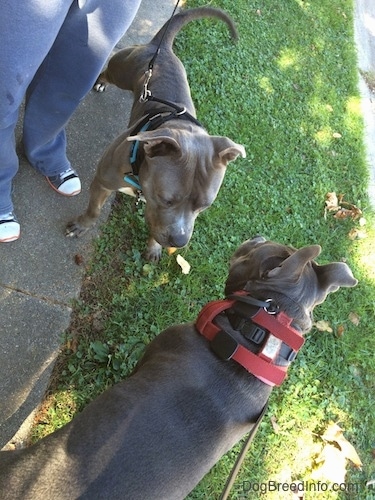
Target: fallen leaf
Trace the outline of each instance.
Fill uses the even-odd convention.
[[[352,312],[349,315],[349,320],[356,326],[358,326],[360,322],[360,318],[356,313]]]
[[[345,329],[344,325],[339,325],[337,328],[336,333],[338,337],[342,337],[344,333]]]
[[[83,264],[84,260],[83,256],[80,254],[75,254],[74,256],[74,260],[75,264],[79,266]]]
[[[342,136],[340,133],[336,132],[335,132],[331,135],[335,138],[341,138]]]
[[[365,218],[363,217],[362,216],[359,220],[359,224],[361,228],[362,227],[365,226],[367,222]]]
[[[348,236],[350,240],[362,239],[365,239],[367,236],[367,232],[364,230],[360,230],[357,228],[353,228],[349,231]]]
[[[325,205],[325,218],[328,211],[332,211],[336,212],[334,217],[338,219],[352,218],[354,220],[360,218],[362,219],[362,211],[355,205],[351,203],[344,201],[344,195],[339,193],[338,197],[335,192],[330,192],[326,194]]]
[[[339,205],[337,196],[335,192],[330,192],[326,194],[326,198],[325,202],[326,206],[326,210],[331,211],[335,211],[339,209],[340,208]]]
[[[334,483],[341,484],[345,482],[346,468],[346,459],[342,452],[335,446],[330,444],[326,444],[319,455],[316,460],[318,467],[313,470],[311,476],[312,480],[319,480],[328,481]]]
[[[356,216],[356,212],[353,210],[347,209],[343,207],[340,207],[334,215],[335,218],[340,219],[351,218],[355,218]]]
[[[277,420],[275,416],[271,416],[270,418],[271,424],[273,429],[276,434],[280,431],[280,427],[277,422]]]
[[[323,331],[331,333],[333,332],[333,330],[328,322],[324,320],[322,320],[315,322],[314,325],[319,331]]]
[[[183,274],[189,274],[191,267],[189,263],[179,254],[178,254],[176,258],[177,263],[178,263],[181,268]]]
[[[175,247],[168,247],[167,250],[168,255],[171,255],[176,252],[177,248]]]
[[[345,458],[349,459],[355,466],[360,467],[363,465],[353,445],[344,437],[343,431],[336,423],[331,423],[323,434],[321,438],[327,441],[336,443],[340,447],[341,451]]]

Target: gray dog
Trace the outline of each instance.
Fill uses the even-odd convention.
[[[285,377],[288,366],[303,342],[303,335],[311,328],[313,308],[324,301],[328,293],[336,291],[340,286],[351,287],[358,283],[345,263],[316,264],[314,260],[322,250],[317,244],[299,250],[266,240],[259,236],[242,244],[232,257],[226,288],[227,299],[210,303],[203,308],[196,322],[168,328],[151,342],[133,374],[126,380],[106,391],[89,405],[66,426],[26,449],[0,453],[0,496],[2,500],[29,499],[87,499],[176,500],[184,498],[223,455],[252,428],[268,399],[273,385],[279,385]]]
[[[147,45],[138,45],[121,50],[110,59],[108,67],[99,77],[97,88],[101,89],[105,82],[112,83],[122,89],[133,91],[136,99],[132,107],[129,128],[112,143],[103,155],[90,188],[90,200],[86,212],[67,225],[67,236],[79,236],[94,224],[104,203],[113,191],[123,191],[128,194],[142,195],[146,202],[145,216],[150,233],[146,258],[152,261],[159,261],[162,247],[183,247],[189,242],[197,215],[212,204],[216,197],[222,182],[228,162],[235,160],[238,155],[245,157],[245,148],[226,137],[209,135],[196,119],[185,70],[181,62],[173,52],[172,46],[175,36],[184,25],[192,20],[207,17],[216,17],[226,22],[234,39],[237,35],[233,21],[224,11],[210,7],[204,7],[184,11],[174,16],[169,25],[165,24]],[[151,74],[147,68],[156,53],[157,57]]]

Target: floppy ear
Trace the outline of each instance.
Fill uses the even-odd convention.
[[[297,281],[301,275],[307,263],[311,261],[319,255],[321,251],[321,247],[318,245],[314,245],[310,246],[304,247],[296,251],[290,256],[286,259],[277,267],[267,272],[267,278],[287,279],[289,281]]]
[[[178,142],[175,137],[170,134],[168,129],[161,129],[153,131],[148,131],[140,132],[136,135],[127,137],[127,141],[135,141],[137,140],[144,143],[144,148],[145,154],[151,157],[159,155],[160,156],[170,153],[172,149],[175,153],[180,151],[180,146]]]
[[[245,148],[241,145],[234,142],[230,139],[226,137],[216,136],[212,137],[216,156],[217,155],[220,160],[220,162],[226,166],[230,161],[234,161],[240,154],[243,159],[246,155]]]
[[[330,264],[322,265],[314,264],[314,270],[317,276],[319,285],[319,290],[321,294],[317,303],[322,303],[328,294],[337,291],[341,287],[354,287],[359,282],[354,277],[349,267],[344,263],[335,262]]]

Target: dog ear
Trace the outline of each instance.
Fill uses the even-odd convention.
[[[279,279],[286,278],[293,281],[298,280],[304,269],[307,263],[311,261],[319,255],[321,251],[321,247],[318,245],[312,245],[310,246],[304,247],[296,251],[282,262],[279,266],[267,272],[267,278],[275,278]]]
[[[319,265],[315,263],[313,267],[318,279],[321,296],[319,298],[317,303],[322,303],[328,294],[337,291],[341,287],[353,287],[359,282],[354,277],[351,270],[345,263],[339,262],[336,262],[324,265]]]
[[[168,134],[168,129],[159,129],[161,130],[139,132],[137,135],[127,137],[127,141],[135,141],[137,140],[144,143],[144,148],[145,154],[149,156],[149,157],[166,155],[171,152],[171,149],[176,152],[180,151],[180,146],[177,140],[169,132]]]
[[[323,302],[328,294],[336,291],[341,287],[354,287],[358,282],[354,277],[349,267],[344,263],[335,262],[330,264],[322,265],[312,262],[312,266],[318,281],[318,288],[314,303],[316,305]],[[267,278],[277,278],[277,280],[283,279],[297,281],[300,277],[306,265],[319,255],[322,248],[318,245],[311,245],[313,246],[304,247],[298,250],[282,262],[280,266],[273,269],[267,272]]]
[[[226,137],[214,136],[212,138],[214,145],[215,150],[215,154],[220,158],[221,163],[227,165],[230,161],[234,161],[240,154],[242,158],[246,158],[246,153],[245,148],[241,145],[234,142],[230,139]]]

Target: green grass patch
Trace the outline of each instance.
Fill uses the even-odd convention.
[[[186,27],[176,40],[176,50],[186,67],[199,119],[211,134],[226,135],[247,147],[247,157],[230,164],[219,196],[212,207],[199,216],[193,237],[188,247],[180,252],[193,267],[190,275],[182,275],[173,255],[164,255],[158,266],[146,263],[141,255],[148,237],[141,208],[135,212],[131,198],[118,196],[108,223],[104,226],[88,269],[80,300],[75,304],[72,325],[66,336],[40,423],[34,428],[37,437],[61,425],[95,396],[130,373],[150,340],[168,325],[193,320],[206,301],[222,297],[230,256],[243,240],[256,234],[296,247],[318,243],[324,248],[317,262],[347,261],[360,283],[355,289],[341,290],[316,309],[315,320],[326,320],[332,328],[331,333],[312,330],[284,385],[272,394],[269,409],[234,487],[231,498],[290,499],[290,493],[244,491],[250,483],[307,481],[311,479],[323,431],[330,421],[338,422],[364,462],[361,470],[348,466],[346,481],[362,485],[356,493],[307,493],[305,498],[372,498],[364,483],[375,478],[374,365],[375,338],[373,327],[375,296],[374,219],[367,193],[368,173],[365,157],[353,31],[353,0],[285,0],[281,1],[218,0],[210,3],[228,11],[236,21],[241,37],[235,46],[229,39],[226,26],[216,21],[197,21]],[[193,499],[218,498],[236,456],[238,446],[218,463],[188,498]],[[327,192],[345,193],[345,199],[360,208],[368,224],[360,228],[359,221],[335,219],[331,213],[324,217],[324,201]],[[365,231],[365,238],[351,240],[348,234],[353,230]],[[203,5],[203,0],[187,0],[187,7]]]

